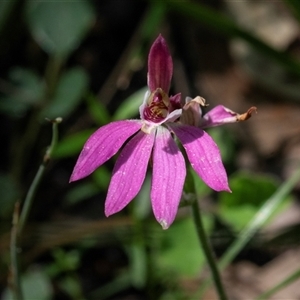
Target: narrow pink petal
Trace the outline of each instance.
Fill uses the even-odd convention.
[[[245,113],[241,114],[239,114],[221,105],[217,106],[206,114],[205,115],[202,120],[202,122],[200,126],[201,128],[210,127],[216,126],[228,123],[232,123],[241,121],[245,121],[249,119],[254,112],[257,112],[257,108],[254,106],[250,107]]]
[[[220,152],[218,147],[211,137],[205,132],[201,129],[191,126],[187,125],[171,124],[167,124],[174,132],[181,142],[186,151],[188,158],[191,163],[191,165],[200,177],[208,186],[217,191],[230,191],[226,172],[221,159]]]
[[[144,132],[140,131],[126,144],[119,157],[114,167],[113,173],[109,187],[105,205],[105,215],[108,216],[121,210],[136,196],[140,189],[145,178],[147,167],[154,141],[155,135],[155,131],[151,134],[145,134]]]
[[[202,120],[200,127],[203,128],[212,127],[222,125],[228,123],[233,123],[238,121],[237,116],[238,118],[239,114],[234,112],[227,108],[221,105],[218,105],[205,114]]]
[[[171,225],[175,218],[182,193],[186,172],[185,162],[182,154],[173,139],[169,131],[163,126],[158,127],[154,146],[153,157],[153,172],[151,190],[151,197],[153,212],[158,222],[162,225],[163,229],[167,229]]]
[[[168,47],[164,38],[160,34],[154,42],[150,50],[148,60],[148,85],[151,92],[155,91],[158,88],[162,88],[165,93],[169,93],[170,84],[172,76],[173,70],[173,66],[172,59],[170,55]]]
[[[84,178],[90,174],[101,165],[113,156],[120,148],[127,139],[140,129],[142,125],[140,121],[134,120],[124,120],[110,123],[100,128],[89,137],[82,150],[77,161],[71,176],[70,181],[75,181]]]

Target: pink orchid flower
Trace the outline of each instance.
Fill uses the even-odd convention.
[[[199,176],[208,186],[216,191],[230,191],[227,178],[218,147],[213,140],[202,128],[220,125],[250,118],[251,112],[256,108],[252,108],[245,114],[239,115],[222,106],[215,107],[202,118],[200,105],[205,105],[204,99],[200,97],[193,99],[187,98],[186,103],[181,105],[181,95],[168,96],[173,70],[173,63],[166,42],[160,34],[151,47],[148,60],[148,91],[140,108],[140,120],[123,120],[110,123],[100,128],[89,137],[82,150],[70,178],[70,182],[78,180],[87,176],[117,153],[120,148],[124,145],[114,167],[105,203],[105,215],[109,216],[120,211],[137,195],[140,190],[145,178],[149,161],[152,157],[152,168],[151,199],[154,216],[164,229],[168,228],[175,219],[182,193],[186,174],[185,160],[174,139],[174,134],[183,146],[191,165]]]

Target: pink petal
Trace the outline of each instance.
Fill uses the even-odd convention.
[[[99,128],[96,132],[91,135],[85,144],[80,154],[73,171],[69,182],[74,181],[84,178],[90,174],[101,165],[113,156],[120,148],[127,139],[140,129],[142,125],[140,121],[130,120],[126,120],[124,121],[118,121],[110,123],[104,126]]]
[[[180,109],[182,108],[181,97],[181,93],[178,93],[178,94],[171,96],[170,97],[170,103],[171,103],[170,107],[170,111],[172,111],[176,109]]]
[[[228,123],[233,123],[238,121],[238,118],[239,114],[234,112],[231,110],[221,105],[218,105],[205,114],[202,120],[202,122],[200,126],[202,128],[212,127],[217,126]]]
[[[199,128],[187,125],[171,124],[167,124],[174,132],[181,142],[186,151],[189,160],[192,166],[199,176],[208,186],[217,191],[230,191],[228,183],[227,175],[222,162],[219,149],[218,147],[211,137],[205,132]]]
[[[163,126],[158,127],[154,146],[153,157],[153,173],[151,189],[151,196],[153,212],[158,222],[162,225],[163,229],[167,229],[174,220],[177,213],[178,207],[182,193],[186,172],[185,162],[182,154],[173,139],[169,131]]]
[[[165,93],[169,93],[170,84],[172,76],[173,70],[173,66],[172,59],[170,55],[168,47],[163,37],[160,34],[154,42],[150,50],[148,60],[148,85],[151,92],[155,91],[157,88],[161,88]]]
[[[154,141],[155,136],[155,132],[152,134],[145,134],[144,132],[140,131],[126,144],[119,157],[114,167],[113,173],[109,187],[105,205],[105,215],[108,216],[121,210],[136,196],[140,189],[145,178],[147,167]]]

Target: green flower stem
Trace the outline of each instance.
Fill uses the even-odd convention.
[[[285,287],[291,283],[296,280],[300,277],[300,271],[299,269],[296,271],[288,277],[271,289],[265,292],[258,297],[257,296],[256,300],[260,300],[267,299],[275,293],[281,289]]]
[[[10,247],[11,263],[10,273],[9,280],[9,285],[12,291],[13,297],[14,299],[18,300],[22,300],[24,299],[21,286],[19,271],[18,250],[17,243],[18,231],[19,211],[20,207],[20,203],[16,202],[13,214],[12,228],[11,235]]]
[[[194,220],[198,237],[202,248],[205,255],[210,268],[217,292],[219,296],[219,299],[224,300],[228,299],[227,298],[227,297],[224,290],[219,272],[213,252],[205,232],[202,220],[200,211],[200,207],[197,200],[195,199],[192,204],[191,206]]]
[[[52,139],[51,143],[44,156],[43,161],[39,168],[26,196],[18,225],[18,235],[20,236],[22,232],[30,211],[33,201],[37,188],[41,180],[45,170],[46,166],[50,159],[55,146],[56,146],[58,139],[58,125],[62,120],[61,118],[57,118],[53,121],[52,128]]]
[[[299,182],[300,178],[300,165],[299,168],[287,181],[285,181],[278,189],[265,203],[256,214],[246,227],[239,235],[238,237],[229,248],[222,257],[219,262],[219,268],[222,270],[228,266],[257,232],[267,221],[274,212],[278,207],[284,200],[287,195],[291,192],[295,185]],[[200,289],[199,293],[202,295],[209,286],[211,281],[207,280]]]
[[[19,202],[16,203],[14,212],[13,217],[13,223],[11,235],[11,243],[10,247],[11,261],[11,269],[10,284],[14,298],[14,299],[19,300],[24,300],[20,280],[20,275],[18,259],[18,252],[20,241],[22,234],[24,226],[25,225],[31,208],[36,191],[44,173],[46,166],[50,159],[53,151],[57,143],[58,139],[58,125],[62,120],[61,118],[57,118],[52,121],[52,139],[51,144],[47,150],[44,156],[43,161],[39,168],[37,173],[30,187],[26,196],[21,214],[19,219]]]

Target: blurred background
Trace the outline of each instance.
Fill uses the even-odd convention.
[[[125,210],[109,218],[104,217],[104,202],[115,157],[85,179],[69,184],[69,179],[81,148],[91,133],[101,126],[115,120],[139,117],[138,112],[147,85],[147,55],[152,43],[160,32],[168,42],[174,62],[174,71],[171,94],[181,92],[183,97],[200,95],[206,99],[210,109],[220,104],[242,114],[253,105],[259,109],[247,122],[215,128],[208,131],[220,147],[233,194],[215,193],[195,177],[197,196],[203,211],[206,228],[217,257],[221,258],[233,242],[242,239],[241,230],[252,220],[256,220],[256,214],[265,202],[277,196],[272,216],[257,228],[251,240],[242,247],[221,274],[230,299],[254,299],[295,273],[290,284],[279,290],[268,299],[300,299],[299,280],[300,231],[299,180],[295,180],[284,194],[277,195],[280,188],[288,182],[299,169],[300,147],[300,4],[293,0],[272,1],[227,1],[223,0],[203,1],[147,1],[129,0],[77,1],[44,1],[16,0],[0,2],[0,229],[0,299],[13,299],[9,288],[12,276],[10,254],[12,219],[15,202],[23,202],[51,141],[52,125],[47,119],[64,118],[59,127],[59,141],[33,198],[33,203],[19,244],[21,283],[26,299],[217,299],[212,287],[202,288],[209,273],[195,234],[189,207],[181,208],[175,221],[169,230],[163,231],[152,215],[149,196],[151,169],[140,193]]]

